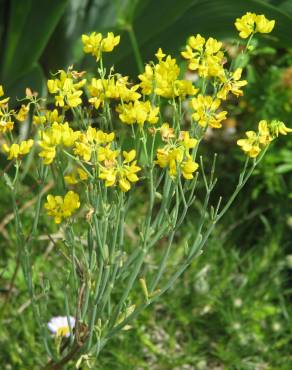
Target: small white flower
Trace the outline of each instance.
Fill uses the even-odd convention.
[[[53,317],[48,323],[48,327],[51,332],[56,336],[59,337],[69,337],[70,335],[70,331],[67,318],[66,316],[56,316],[58,317]],[[69,317],[71,329],[73,329],[75,325],[75,318],[71,316]]]

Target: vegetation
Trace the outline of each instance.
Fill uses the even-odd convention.
[[[153,1],[81,2],[57,1],[43,7],[32,1],[5,1],[6,15],[2,22],[2,38],[6,43],[2,55],[0,102],[1,109],[0,202],[0,318],[2,325],[0,336],[0,362],[3,369],[152,369],[276,369],[291,369],[291,256],[292,141],[289,129],[292,99],[291,10],[288,1],[275,5],[273,1],[216,1],[211,5],[204,1],[162,2],[155,13]],[[35,34],[34,50],[24,49],[20,37],[29,37],[33,31],[23,29],[25,20],[39,29],[45,12],[47,17],[41,32]],[[214,29],[214,16],[225,26]],[[62,53],[65,34],[68,42],[66,53]],[[22,22],[17,22],[20,12],[24,12]],[[145,68],[143,60],[153,60]],[[64,70],[52,75],[63,64]],[[81,43],[76,36],[84,32]],[[208,38],[211,34],[224,42]]]

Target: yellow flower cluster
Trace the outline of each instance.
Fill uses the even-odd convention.
[[[159,165],[162,168],[168,168],[169,175],[176,178],[178,169],[180,169],[181,173],[185,179],[189,180],[193,178],[193,173],[197,170],[199,166],[192,158],[190,151],[192,149],[197,145],[197,140],[189,137],[189,132],[185,131],[181,131],[179,136],[177,140],[172,140],[174,132],[166,122],[160,130],[161,136],[164,141],[167,141],[167,144],[162,148],[157,150],[157,159],[155,163]]]
[[[237,97],[244,95],[241,89],[243,86],[247,85],[247,81],[245,80],[240,80],[242,73],[242,68],[237,68],[234,72],[224,71],[224,73],[219,76],[219,78],[222,84],[221,88],[217,94],[218,99],[226,100],[228,93],[230,92]]]
[[[70,217],[80,206],[79,195],[72,191],[68,191],[64,197],[60,196],[55,196],[51,195],[51,194],[47,196],[47,201],[44,205],[46,209],[48,214],[54,218],[56,224],[60,224],[64,218]]]
[[[82,40],[84,47],[83,49],[85,53],[89,53],[90,54],[96,58],[96,62],[97,60],[98,62],[101,57],[102,52],[111,52],[114,48],[114,47],[118,45],[120,41],[120,36],[116,36],[111,32],[108,33],[106,37],[103,38],[102,34],[94,32],[89,35],[82,35]]]
[[[34,143],[35,142],[31,139],[28,139],[30,140],[20,142],[20,144],[13,143],[11,146],[6,145],[8,144],[3,144],[2,147],[3,151],[8,154],[8,160],[17,159],[17,158],[26,154],[28,154]]]
[[[126,104],[120,104],[116,107],[116,111],[119,113],[119,117],[122,122],[128,124],[132,124],[136,123],[142,126],[147,120],[150,124],[154,124],[158,122],[159,107],[152,107],[150,101],[137,101]]]
[[[158,63],[154,65],[147,64],[145,68],[145,72],[137,77],[141,80],[140,86],[144,95],[149,95],[154,93],[165,98],[184,97],[188,95],[194,95],[198,90],[194,88],[191,81],[184,80],[178,79],[180,71],[175,59],[168,55],[165,59],[165,55],[160,48],[156,54]]]
[[[21,122],[25,121],[29,112],[29,105],[26,105],[22,104],[21,107],[15,116],[16,119]]]
[[[142,169],[138,164],[141,151],[141,139],[145,150],[151,147],[151,154],[145,155],[146,166],[145,177],[148,169],[154,163],[167,171],[171,178],[175,179],[180,175],[186,180],[192,180],[199,166],[195,161],[198,142],[203,136],[205,130],[190,130],[198,135],[197,140],[187,131],[181,131],[185,104],[181,104],[181,99],[190,103],[192,118],[194,126],[220,128],[228,113],[220,105],[231,94],[237,97],[243,95],[242,89],[248,82],[242,79],[242,69],[229,70],[224,68],[225,58],[222,48],[222,43],[211,37],[206,39],[199,34],[189,38],[185,49],[181,54],[187,61],[188,68],[199,76],[203,77],[200,90],[193,85],[192,81],[181,79],[179,66],[176,59],[164,53],[161,48],[155,54],[157,61],[146,64],[144,72],[138,76],[139,83],[131,83],[128,77],[115,73],[112,67],[107,74],[103,65],[102,54],[113,50],[120,43],[120,36],[116,36],[110,31],[105,38],[101,33],[94,32],[89,35],[83,35],[82,40],[85,53],[93,55],[99,63],[98,74],[89,81],[83,78],[84,72],[76,72],[71,66],[67,71],[59,70],[56,76],[47,82],[48,92],[54,96],[55,108],[51,110],[42,108],[35,94],[27,94],[28,104],[22,104],[17,111],[9,110],[8,104],[9,98],[2,98],[0,102],[0,133],[6,134],[5,140],[12,145],[3,144],[3,150],[10,160],[18,158],[30,152],[35,141],[31,139],[17,143],[13,143],[13,120],[24,121],[29,113],[30,105],[34,105],[33,128],[39,135],[38,145],[40,149],[39,156],[46,166],[53,163],[57,155],[65,169],[64,180],[67,185],[92,186],[96,181],[101,186],[117,188],[127,193],[139,179],[138,174]],[[258,132],[248,131],[245,138],[238,140],[238,144],[247,155],[254,158],[279,134],[286,134],[292,131],[279,121],[259,121]],[[78,194],[69,190],[64,197],[48,195],[45,207],[57,224],[69,217],[81,206]],[[264,33],[271,32],[275,22],[267,20],[263,15],[248,13],[234,23],[243,39],[257,32]],[[139,124],[139,130],[134,130],[136,141],[136,150],[124,151],[121,145],[125,137],[116,137],[116,132],[107,132],[109,125],[111,128],[117,115],[120,122],[130,125]],[[177,108],[173,113],[173,128],[167,123],[159,124],[162,114],[159,105],[161,98],[170,99],[173,106],[177,104]],[[157,147],[157,136],[152,137],[152,146],[148,135],[159,131],[161,138]],[[145,130],[144,124],[156,125]],[[0,98],[5,94],[0,84]],[[67,123],[74,116],[72,127]],[[85,90],[87,98],[82,98]],[[169,104],[166,100],[162,106]]]
[[[113,132],[108,134],[100,130],[96,130],[95,128],[89,127],[85,133],[81,133],[78,138],[74,144],[74,154],[83,159],[84,161],[89,162],[91,158],[93,151],[96,155],[96,161],[102,160],[99,158],[103,158],[104,153],[106,150],[110,150],[110,143],[114,140],[115,136]]]
[[[221,49],[222,43],[211,37],[206,42],[205,38],[198,34],[199,35],[189,37],[186,48],[181,54],[188,62],[188,68],[192,71],[197,71],[200,77],[214,77],[222,75],[223,71],[224,55],[223,51]]]
[[[205,127],[208,125],[214,128],[219,128],[223,125],[221,123],[226,117],[228,111],[222,111],[218,112],[218,107],[219,109],[221,103],[220,99],[216,98],[214,99],[210,96],[204,96],[200,94],[198,97],[192,99],[191,104],[194,111],[192,115],[193,120],[195,120],[200,126]]]
[[[124,151],[122,152],[123,160],[120,165],[120,163],[117,159],[118,152],[104,153],[104,160],[100,164],[100,173],[99,178],[105,181],[105,186],[108,187],[114,186],[117,184],[122,191],[125,192],[129,191],[131,187],[131,183],[136,183],[139,179],[137,173],[142,169],[137,165],[137,161],[135,160],[136,154],[135,150],[128,151],[130,152]]]
[[[52,163],[56,155],[56,148],[58,145],[62,145],[66,147],[72,147],[81,134],[80,131],[75,131],[69,127],[68,122],[66,122],[63,124],[59,124],[58,122],[54,122],[53,124],[46,129],[39,131],[39,137],[40,139],[38,143],[42,149],[38,156],[43,157],[43,162],[47,165]]]
[[[4,133],[11,131],[12,131],[14,126],[14,122],[12,120],[12,116],[14,115],[14,111],[13,110],[9,110],[8,105],[9,97],[0,100],[0,133],[6,134]],[[4,86],[0,85],[0,98],[4,97],[4,92],[3,87]]]
[[[258,15],[254,13],[248,12],[240,18],[237,18],[235,24],[236,29],[239,31],[239,35],[240,37],[245,39],[247,38],[251,35],[255,33],[270,33],[273,29],[275,25],[275,20],[269,20],[263,15]]]
[[[258,125],[258,132],[252,131],[246,131],[246,139],[238,139],[237,143],[241,148],[248,156],[252,158],[256,158],[262,150],[264,148],[276,137],[280,134],[285,135],[289,132],[292,132],[292,129],[288,128],[283,122],[274,120],[268,123],[266,120],[261,120]]]
[[[60,116],[57,109],[52,110],[54,111],[47,110],[41,114],[40,112],[38,115],[33,115],[33,124],[37,125],[52,124],[55,122],[60,123],[62,123],[64,118],[61,114]]]
[[[67,184],[72,185],[74,185],[81,181],[84,181],[88,180],[88,175],[82,168],[78,168],[68,175],[64,176],[64,178]]]
[[[141,96],[141,94],[137,92],[139,85],[129,86],[128,77],[118,76],[113,76],[107,79],[100,79],[92,78],[90,85],[87,86],[91,97],[88,101],[97,109],[101,106],[103,106],[106,99],[119,99],[124,102],[134,101],[138,100]]]
[[[55,102],[56,106],[65,107],[72,107],[70,108],[76,107],[82,103],[81,96],[84,91],[80,90],[86,83],[86,79],[79,80],[83,73],[77,73],[79,72],[69,70],[67,73],[63,70],[58,71],[59,78],[48,80],[47,85],[48,89],[50,93],[55,95]]]

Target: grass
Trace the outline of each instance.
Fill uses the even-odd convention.
[[[262,233],[252,247],[247,248],[243,245],[235,245],[225,234],[223,225],[212,238],[204,252],[193,264],[174,288],[162,299],[143,313],[128,331],[124,332],[108,344],[101,356],[92,366],[99,370],[189,370],[194,369],[203,370],[212,369],[244,370],[255,369],[266,370],[291,369],[292,356],[289,352],[292,341],[292,327],[291,322],[292,308],[289,302],[291,292],[289,286],[291,282],[292,257],[286,254],[286,248],[282,244],[281,227]],[[46,357],[28,299],[22,275],[20,270],[16,276],[14,285],[2,316],[3,325],[0,334],[0,358],[1,368],[14,370],[39,369]],[[49,275],[51,281],[57,281],[51,288],[54,301],[43,303],[48,305],[53,315],[63,308],[62,292],[57,284],[62,270],[58,262],[58,254],[56,250],[52,251],[48,259],[43,257],[47,246],[45,242],[36,259],[34,270],[45,286]],[[15,270],[15,251],[11,248],[2,250],[1,255],[9,262],[1,266],[1,284],[3,288],[0,298],[1,307],[7,298],[7,288]],[[67,369],[75,368],[72,363]],[[82,369],[88,368],[84,364]]]

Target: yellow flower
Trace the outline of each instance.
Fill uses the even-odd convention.
[[[292,132],[292,129],[287,127],[284,122],[276,120],[273,120],[269,125],[269,129],[273,137],[278,137],[280,133],[282,135],[288,135],[286,134]]]
[[[253,32],[254,34],[255,28],[256,14],[254,13],[248,12],[240,18],[237,18],[235,22],[235,26],[236,28],[239,32],[239,36],[244,39],[249,37]]]
[[[270,33],[273,29],[275,25],[275,20],[273,20],[269,21],[264,15],[257,15],[256,18],[256,32],[263,33]]]
[[[169,124],[164,122],[158,130],[160,131],[161,137],[163,141],[169,141],[171,139],[175,138],[175,133],[173,128],[169,127]]]
[[[88,101],[97,109],[101,106],[103,106],[106,99],[120,99],[124,102],[133,101],[138,100],[141,96],[141,94],[137,92],[139,85],[136,85],[129,87],[128,77],[119,76],[115,76],[108,79],[100,79],[92,78],[90,85],[88,85],[88,89],[90,93],[91,97]]]
[[[238,97],[243,95],[241,88],[242,87],[248,84],[246,80],[240,80],[242,72],[242,68],[238,68],[233,72],[229,72],[227,71],[219,77],[223,85],[217,94],[217,98],[224,100],[226,99],[229,92]]]
[[[10,98],[8,96],[7,98],[1,99],[0,102],[0,108],[2,108],[6,106]],[[0,85],[0,97],[4,96],[4,90],[2,85]]]
[[[84,142],[76,142],[75,145],[74,150],[74,154],[80,157],[85,161],[87,162],[90,161],[92,152],[91,147],[88,143]]]
[[[265,120],[261,120],[258,124],[258,132],[250,131],[246,132],[246,139],[238,139],[237,143],[247,155],[253,158],[257,157],[263,148],[270,144],[270,142],[280,134],[286,135],[288,132],[292,132],[292,129],[287,128],[283,122],[275,120],[268,122]]]
[[[81,168],[77,168],[76,170],[68,175],[64,176],[65,181],[69,184],[72,185],[76,184],[81,181],[85,181],[88,180],[88,174]]]
[[[51,94],[57,94],[55,97],[55,102],[56,106],[64,107],[68,106],[73,108],[76,107],[82,103],[81,96],[83,93],[83,91],[79,89],[84,86],[86,82],[86,79],[81,79],[83,80],[78,81],[79,77],[84,73],[69,70],[68,72],[61,70],[58,72],[59,78],[51,80],[48,80],[47,85],[48,89]]]
[[[61,123],[63,122],[64,116],[59,114],[57,109],[52,110],[54,111],[46,110],[44,115],[40,114],[36,115],[33,116],[33,124],[38,125],[42,125],[46,123],[53,124],[54,122]]]
[[[181,131],[179,135],[179,142],[183,145],[186,150],[186,151],[189,156],[189,150],[194,148],[197,144],[198,141],[194,138],[191,138],[189,132],[187,131]]]
[[[124,159],[121,165],[115,158],[117,153],[113,152],[115,157],[111,159],[113,160],[104,159],[103,163],[100,166],[100,173],[99,178],[105,181],[105,186],[108,187],[114,186],[117,184],[122,191],[125,192],[129,191],[131,187],[131,183],[136,183],[139,179],[137,173],[142,169],[137,165],[137,161],[135,160],[136,154],[135,150],[128,151],[130,152],[123,151],[123,157]]]
[[[185,179],[189,180],[193,178],[193,173],[198,169],[199,165],[191,159],[188,159],[188,160],[182,163],[181,168],[182,174]]]
[[[145,101],[145,102],[136,100],[134,103],[131,102],[127,104],[121,104],[117,106],[116,110],[119,114],[119,118],[123,123],[132,124],[136,123],[142,126],[147,120],[150,124],[154,124],[158,122],[159,107],[152,107],[150,101]]]
[[[222,126],[221,122],[226,119],[227,111],[216,112],[218,109],[221,103],[220,99],[214,99],[210,96],[204,96],[200,94],[197,98],[193,98],[191,102],[192,108],[194,109],[194,113],[192,114],[192,118],[197,121],[200,126],[204,127],[208,125],[214,128],[219,128]]]
[[[138,77],[141,81],[140,85],[143,94],[148,95],[154,93],[157,95],[167,98],[171,98],[179,96],[184,97],[187,95],[194,95],[198,90],[194,88],[191,81],[183,80],[178,79],[180,71],[175,59],[168,55],[164,61],[165,55],[160,47],[156,54],[155,54],[158,60],[158,64],[152,66],[148,64],[146,65],[144,73],[139,75]]]
[[[182,174],[184,178],[188,180],[193,178],[193,173],[198,169],[198,165],[192,158],[190,153],[190,149],[193,149],[197,144],[197,140],[190,137],[189,132],[181,131],[177,140],[171,141],[162,148],[157,149],[156,155],[156,159],[155,163],[159,165],[162,168],[168,168],[168,172],[171,177],[176,177],[178,168],[180,168]]]
[[[247,131],[246,134],[247,139],[240,139],[236,142],[249,157],[253,158],[257,157],[261,150],[258,136],[256,132],[252,131]]]
[[[114,47],[118,45],[120,41],[120,36],[114,36],[113,32],[108,32],[107,35],[107,37],[103,38],[102,43],[102,51],[105,52],[111,52],[114,48]]]
[[[166,53],[165,55],[160,47],[155,55],[159,61],[163,59],[166,55]]]
[[[114,140],[115,133],[106,133],[100,130],[96,130],[95,128],[89,127],[85,133],[79,135],[78,141],[75,142],[74,152],[77,156],[81,157],[84,161],[89,162],[94,151],[98,153],[100,149],[100,145],[106,145],[110,143]]]
[[[258,129],[259,143],[265,146],[269,144],[273,139],[273,138],[269,129],[268,122],[265,120],[261,120],[258,125]]]
[[[48,195],[47,197],[47,201],[44,205],[47,211],[48,215],[54,217],[55,223],[58,224],[62,222],[63,218],[67,218],[71,216],[80,206],[79,195],[72,191],[68,191],[64,198],[62,196],[58,196]]]
[[[10,116],[2,115],[0,111],[0,133],[4,133],[4,134],[8,131],[12,131],[14,126],[14,122],[12,120],[11,122]]]
[[[16,119],[21,122],[25,120],[28,114],[29,110],[29,105],[25,105],[23,104],[18,112],[15,116]]]
[[[82,42],[84,46],[83,50],[85,51],[83,52],[90,54],[95,57],[97,62],[100,58],[102,52],[111,52],[114,48],[114,47],[118,45],[120,41],[120,36],[116,36],[111,32],[110,31],[104,39],[101,33],[92,32],[89,36],[87,35],[82,35]]]
[[[3,151],[7,153],[8,155],[8,160],[15,159],[26,154],[28,154],[34,143],[35,142],[31,139],[28,139],[30,140],[20,142],[20,144],[15,144],[17,143],[12,144],[10,147],[6,144],[3,144],[2,147]]]
[[[249,37],[251,34],[259,32],[260,33],[270,33],[273,29],[275,24],[275,20],[269,20],[263,15],[257,15],[253,13],[248,12],[240,18],[236,18],[235,26],[239,32],[239,36],[244,39]]]
[[[199,76],[206,77],[213,77],[220,76],[223,70],[224,54],[221,50],[222,43],[213,38],[209,38],[206,42],[205,38],[199,34],[195,36],[191,36],[188,40],[185,50],[180,53],[188,62],[188,68],[193,71],[198,71]]]
[[[46,123],[46,117],[42,115],[33,115],[33,119],[32,123],[35,125],[42,125]]]
[[[43,158],[44,164],[51,164],[55,158],[56,152],[56,146],[60,145],[64,145],[66,147],[72,147],[81,135],[80,131],[75,131],[69,127],[68,123],[60,124],[54,121],[53,125],[44,130],[40,131],[39,134],[40,139],[38,143],[42,150],[38,155]]]

